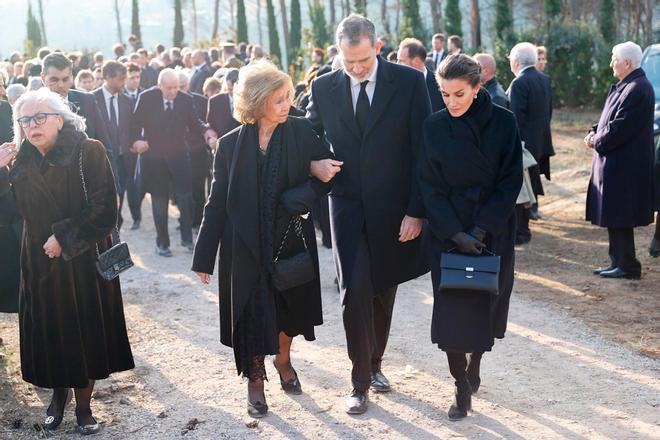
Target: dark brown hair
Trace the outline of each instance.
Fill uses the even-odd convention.
[[[481,82],[481,67],[479,63],[472,58],[464,54],[458,54],[446,57],[440,64],[436,73],[438,82],[442,79],[446,80],[461,79],[467,82],[471,87],[475,87]]]

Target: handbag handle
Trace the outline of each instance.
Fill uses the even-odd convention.
[[[483,248],[482,251],[484,251],[491,256],[496,256],[496,254],[495,254],[486,248]],[[457,250],[457,247],[454,247],[450,249],[444,252],[448,253],[452,253]],[[478,255],[473,255],[476,256],[480,256]]]
[[[278,250],[274,258],[274,262],[278,262],[280,256],[287,238],[291,229],[291,225],[294,224],[294,230],[297,236],[302,238],[303,244],[306,249],[307,249],[306,241],[302,232],[302,223],[299,216],[297,215],[292,217],[288,224],[279,246]]]
[[[83,145],[81,144],[79,155],[79,171],[81,179],[84,196],[86,204],[89,205],[89,200],[86,185],[83,166]],[[119,233],[117,225],[115,224],[114,232],[115,232],[117,236],[117,240],[120,241]],[[98,242],[96,242],[95,245],[96,255],[98,259],[100,254],[98,246]],[[111,245],[113,240],[113,236],[111,233]]]

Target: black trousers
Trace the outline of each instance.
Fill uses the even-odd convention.
[[[123,206],[124,200],[126,198],[133,221],[141,221],[141,206],[145,195],[139,176],[136,182],[135,172],[138,155],[133,153],[128,153],[120,156],[120,172],[122,184],[120,195],[120,213]]]
[[[168,227],[168,214],[169,196],[166,194],[152,194],[152,211],[157,234],[157,238],[156,242],[158,246],[163,245],[169,247],[170,241]],[[191,192],[176,192],[177,205],[180,212],[180,230],[182,243],[192,243],[192,196]]]
[[[637,260],[636,256],[634,236],[634,228],[608,228],[609,242],[609,252],[610,258],[614,267],[618,267],[627,273],[637,274],[641,274],[641,263]]]
[[[528,239],[531,238],[531,232],[529,228],[529,218],[528,209],[522,204],[516,204],[516,237]]]
[[[210,154],[206,147],[202,147],[191,151],[190,154],[192,177],[192,224],[195,228],[200,226],[203,214],[203,209],[207,199],[206,183],[210,174],[210,165],[211,159]]]
[[[343,308],[342,313],[347,342],[348,354],[353,366],[351,375],[353,388],[360,391],[365,391],[371,386],[371,373],[380,370],[382,358],[388,341],[390,327],[397,286],[381,291],[377,291],[373,287],[369,253],[366,236],[363,232],[359,240],[350,283],[345,287]]]

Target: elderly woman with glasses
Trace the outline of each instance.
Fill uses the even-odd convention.
[[[14,106],[14,142],[0,145],[0,225],[13,224],[19,217],[24,220],[21,256],[21,287],[19,301],[20,352],[23,379],[39,387],[53,389],[52,399],[47,411],[44,426],[51,431],[60,425],[73,388],[75,393],[77,428],[81,434],[93,434],[100,429],[92,414],[90,402],[95,381],[106,378],[112,373],[132,369],[134,365],[126,329],[119,280],[107,281],[99,276],[95,267],[96,247],[102,253],[111,243],[109,238],[117,219],[116,195],[112,173],[103,145],[99,142],[86,137],[84,120],[72,112],[58,95],[45,88],[22,95]],[[86,182],[87,198],[84,193],[82,175]]]

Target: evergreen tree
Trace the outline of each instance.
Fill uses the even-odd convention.
[[[317,0],[315,0],[313,4],[308,4],[308,6],[312,28],[311,29],[311,43],[316,47],[324,48],[330,40],[327,23],[325,17],[325,13],[323,5]]]
[[[139,18],[139,9],[138,0],[132,0],[132,9],[131,30],[131,34],[135,35],[139,41],[141,39],[141,32]]]
[[[510,6],[509,0],[496,0],[495,9],[495,27],[496,33],[494,53],[498,74],[498,78],[505,88],[511,80],[513,76],[510,70],[509,61],[507,57],[509,51],[517,41],[513,29],[513,15]]]
[[[354,5],[355,13],[365,16],[367,15],[367,7],[366,0],[354,0]]]
[[[561,16],[561,0],[544,0],[544,12],[546,20],[546,23],[553,21]]]
[[[291,48],[291,52],[290,59],[294,60],[293,59],[296,53],[300,50],[301,42],[301,8],[299,0],[291,0],[291,6],[290,4],[291,12],[290,36]]]
[[[447,0],[445,8],[445,13],[446,23],[445,30],[448,35],[457,35],[462,36],[462,19],[460,9],[459,0]]]
[[[402,0],[403,20],[399,33],[400,39],[411,37],[416,38],[422,41],[426,41],[427,36],[420,16],[418,0]]]
[[[175,15],[174,20],[173,43],[173,46],[180,47],[182,46],[184,37],[184,33],[182,19],[181,0],[174,0],[174,11]]]
[[[608,45],[612,45],[616,38],[617,32],[614,17],[614,2],[611,0],[600,0],[600,31],[605,41]]]
[[[28,3],[27,22],[27,36],[25,42],[25,51],[31,55],[35,54],[38,49],[42,47],[42,41],[40,28],[37,20],[33,13],[31,2]]]
[[[249,41],[248,34],[248,30],[246,16],[245,5],[244,0],[237,0],[237,16],[236,39],[237,43]]]
[[[279,41],[279,36],[277,28],[276,20],[272,0],[267,0],[266,4],[267,8],[267,20],[269,36],[269,51],[272,59],[276,64],[280,64],[282,59]]]
[[[513,25],[513,16],[510,7],[509,0],[496,0],[495,8],[495,12],[496,16],[495,18],[496,38],[501,39],[505,39],[511,34]]]

